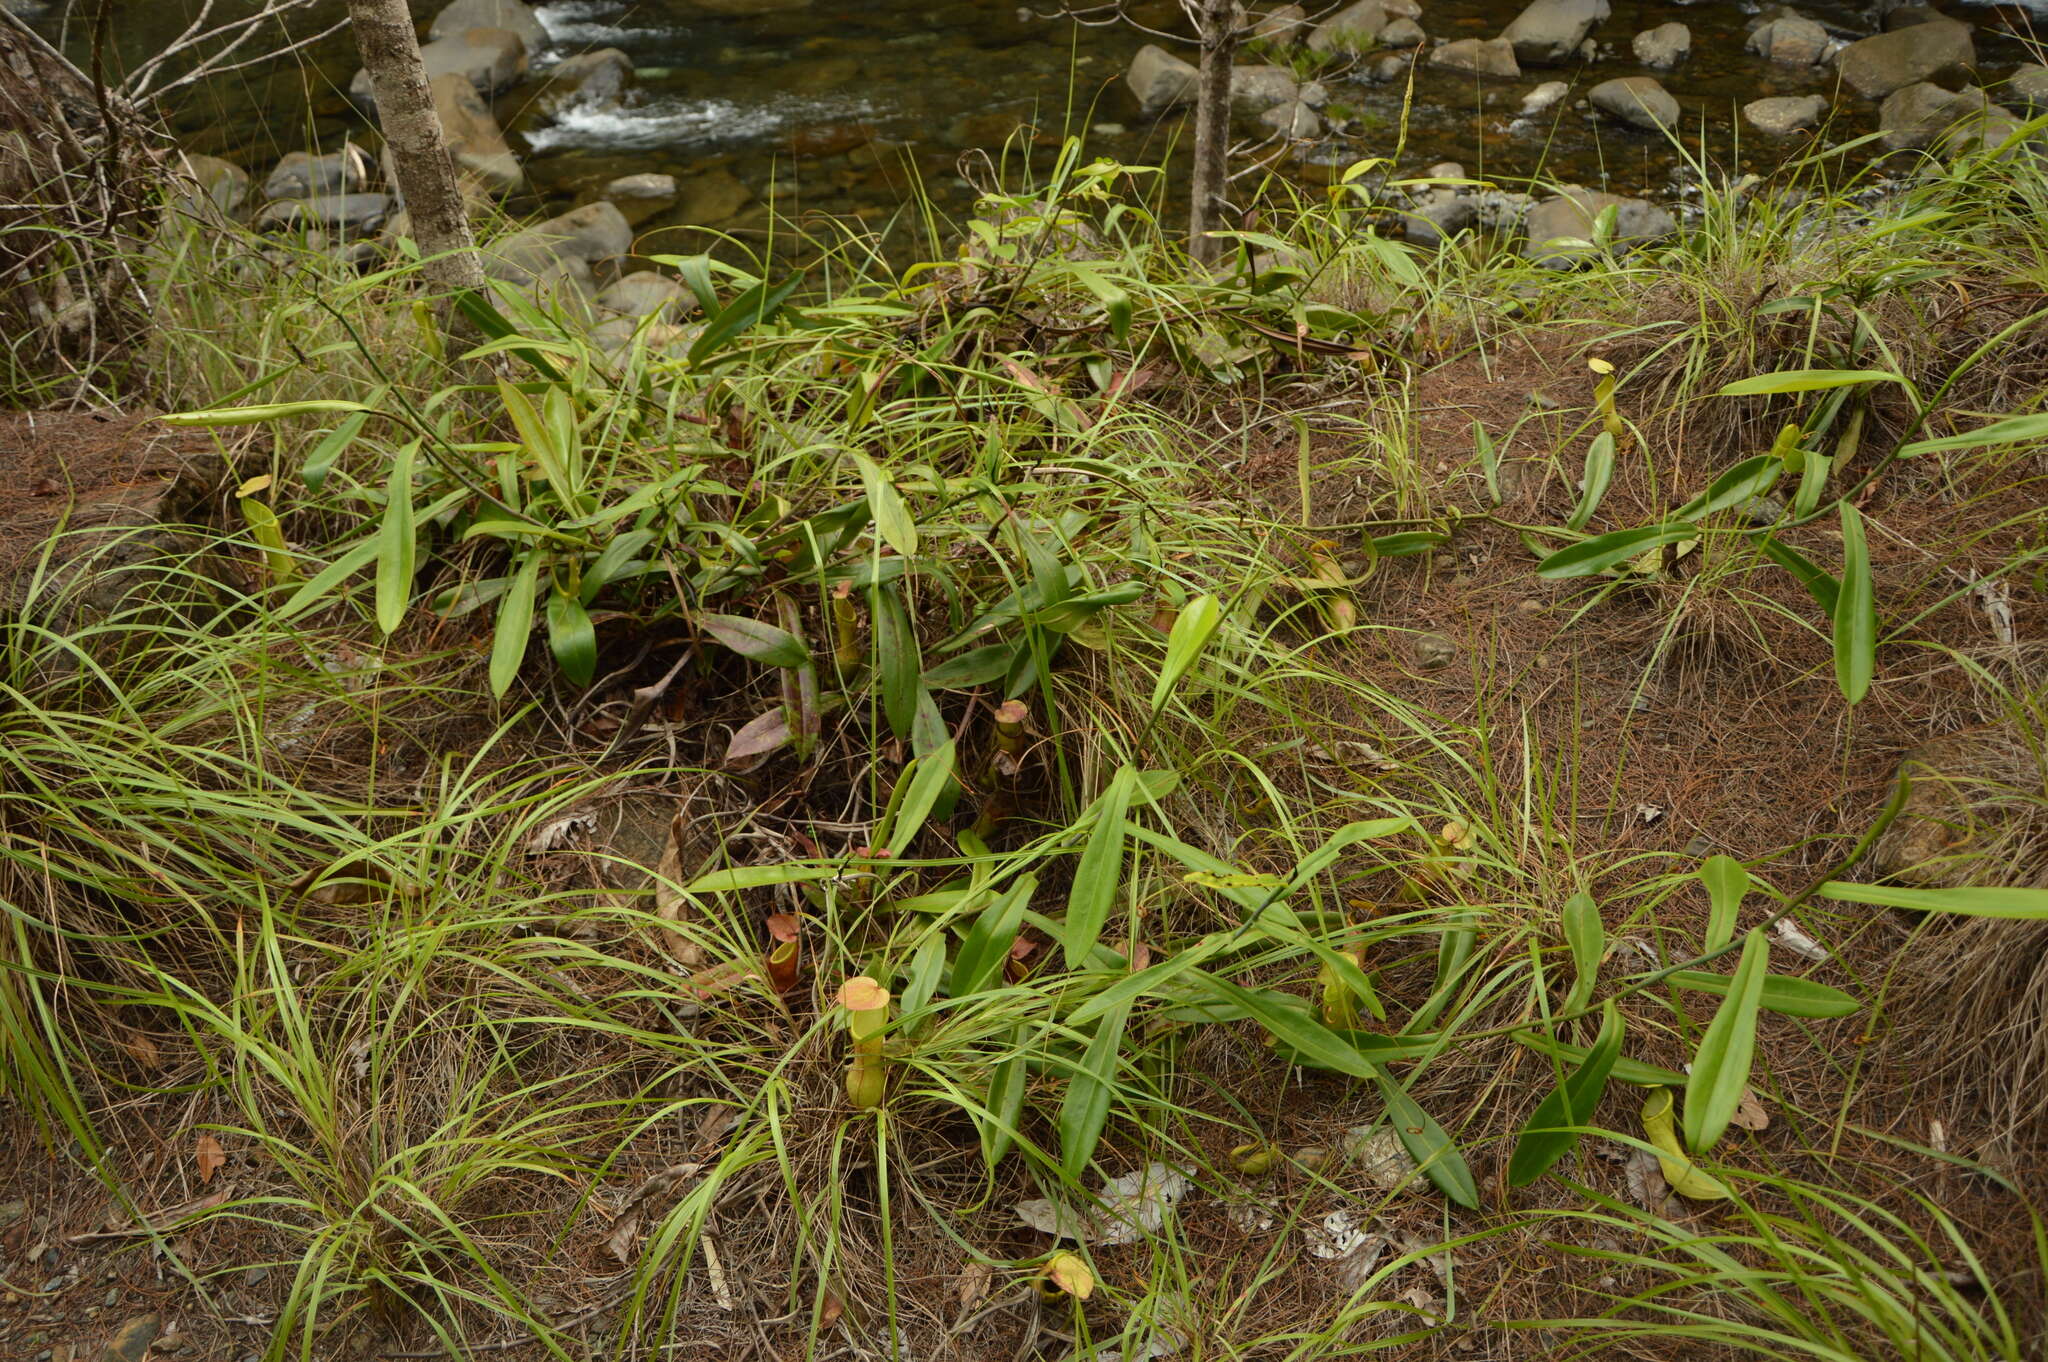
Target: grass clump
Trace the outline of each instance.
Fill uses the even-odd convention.
[[[5,1072],[23,1112],[188,1284],[193,1333],[258,1340],[264,1353],[635,1357],[682,1351],[1335,1356],[1459,1351],[1796,1356],[2024,1357],[2037,1328],[2042,1253],[2025,1158],[2040,1142],[1969,1066],[1929,1072],[1926,959],[1948,932],[1901,916],[1930,906],[2013,943],[2044,913],[2036,877],[1881,883],[1915,786],[1888,783],[1906,747],[1985,717],[1984,677],[2025,714],[2039,699],[2012,645],[2038,611],[2040,421],[2010,377],[2035,364],[2036,172],[1987,158],[1873,203],[1817,183],[1803,214],[1715,195],[1696,233],[1562,274],[1486,248],[1425,256],[1380,236],[1349,185],[1242,235],[1232,265],[1194,270],[1155,228],[1145,173],[1067,153],[1050,182],[988,200],[957,257],[895,269],[848,241],[819,243],[832,289],[709,257],[666,258],[698,303],[688,332],[654,321],[613,350],[512,293],[467,301],[460,354],[412,303],[408,266],[366,275],[189,240],[155,261],[168,300],[155,396],[216,436],[235,492],[194,564],[81,635],[34,598],[7,630]]]

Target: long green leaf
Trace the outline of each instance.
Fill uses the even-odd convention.
[[[1398,1082],[1383,1073],[1375,1073],[1374,1078],[1385,1102],[1397,1136],[1423,1173],[1456,1204],[1475,1210],[1480,1205],[1477,1184],[1467,1164],[1446,1131],[1415,1102]]]
[[[587,686],[594,676],[597,654],[594,626],[579,598],[557,589],[549,593],[546,616],[551,651],[564,675],[576,685]]]
[[[872,459],[857,451],[848,451],[859,472],[878,535],[897,553],[906,558],[915,557],[919,541],[916,524],[892,481]]]
[[[970,927],[953,962],[947,987],[948,995],[956,999],[974,996],[1001,978],[1002,967],[1021,928],[1027,908],[1037,883],[1035,876],[1026,875],[982,910]]]
[[[1369,1080],[1381,1076],[1378,1068],[1346,1040],[1311,1016],[1305,1003],[1298,1007],[1277,1001],[1273,996],[1243,987],[1202,970],[1194,975],[1206,990],[1258,1022],[1271,1036],[1316,1067]]]
[[[1003,1159],[1013,1144],[1022,1114],[1030,1077],[1026,1056],[1020,1052],[1000,1062],[990,1077],[986,1115],[977,1118],[985,1167],[992,1169]],[[1020,1026],[1012,1036],[1012,1045],[1021,1045],[1026,1032]]]
[[[1202,653],[1221,621],[1222,615],[1220,603],[1214,595],[1204,594],[1192,599],[1181,609],[1170,629],[1164,659],[1152,693],[1151,708],[1155,714],[1162,709],[1175,686]]]
[[[2048,920],[2048,890],[1994,887],[1923,890],[1882,885],[1829,881],[1818,891],[1821,896],[1834,900],[1914,911],[2016,920]]]
[[[1683,521],[1617,531],[1593,537],[1558,551],[1543,559],[1536,569],[1538,577],[1553,580],[1595,575],[1657,547],[1698,537],[1698,526]]]
[[[386,635],[396,631],[409,605],[416,566],[417,538],[414,525],[413,468],[419,442],[411,440],[397,451],[387,479],[387,500],[380,527],[375,584],[375,608],[378,627]]]
[[[2048,414],[2036,414],[2007,418],[1965,433],[1910,443],[1899,449],[1900,456],[1913,456],[1927,453],[1980,447],[1985,445],[2031,442],[2048,440]]]
[[[876,835],[883,840],[878,843],[900,855],[911,846],[953,775],[956,745],[950,737],[932,752],[913,759],[901,778],[908,785],[899,805],[885,827],[876,828]]]
[[[1069,1177],[1078,1177],[1091,1161],[1108,1117],[1129,1008],[1117,1008],[1103,1016],[1082,1057],[1080,1067],[1071,1078],[1058,1117],[1062,1169]]]
[[[539,572],[542,565],[542,553],[537,549],[528,552],[513,576],[512,582],[501,600],[495,622],[494,639],[489,668],[489,683],[494,696],[501,697],[507,693],[521,666],[531,636]]]
[[[1597,510],[1612,480],[1615,457],[1615,440],[1611,433],[1604,431],[1591,442],[1585,458],[1580,499],[1565,523],[1568,529],[1582,530]]]
[[[345,580],[373,562],[377,557],[381,546],[379,537],[369,537],[360,542],[301,586],[277,611],[278,621],[287,621],[321,601]]]
[[[157,419],[166,425],[184,427],[217,427],[265,423],[305,415],[368,412],[373,409],[360,402],[334,399],[309,400],[167,414]]]
[[[809,651],[801,640],[782,628],[747,617],[703,612],[695,617],[697,623],[717,641],[733,651],[761,664],[787,669],[801,667],[810,660]]]
[[[1600,1101],[1619,1056],[1624,1027],[1616,1005],[1610,1000],[1603,1007],[1601,1028],[1586,1058],[1557,1084],[1524,1125],[1509,1161],[1508,1180],[1511,1186],[1526,1186],[1540,1177],[1571,1149]]]
[[[1581,892],[1567,901],[1561,911],[1562,927],[1574,966],[1574,982],[1562,1009],[1568,1013],[1580,1011],[1590,999],[1598,980],[1600,966],[1606,950],[1606,934],[1600,908],[1591,895]]]
[[[1755,538],[1760,550],[1770,559],[1793,574],[1832,619],[1840,596],[1840,585],[1836,579],[1795,549],[1773,536],[1766,534]]]
[[[1620,1056],[1614,1063],[1612,1073],[1614,1079],[1637,1086],[1651,1088],[1667,1086],[1675,1087],[1684,1085],[1685,1076],[1677,1071]],[[1573,1063],[1582,1063],[1589,1054],[1587,1049],[1575,1046],[1538,1031],[1516,1031],[1513,1037],[1517,1042],[1546,1055]]]
[[[1716,396],[1760,396],[1818,391],[1881,382],[1905,383],[1898,373],[1887,370],[1804,369],[1784,371],[1751,377],[1725,385]]]
[[[1122,875],[1126,837],[1125,824],[1135,773],[1130,766],[1118,769],[1098,806],[1098,812],[1078,864],[1069,896],[1062,944],[1065,963],[1068,969],[1079,968],[1092,952],[1105,927]]]
[[[799,274],[772,288],[763,280],[746,289],[707,322],[687,353],[688,362],[695,367],[701,365],[736,338],[753,327],[766,324],[801,283]]]
[[[1707,951],[1717,950],[1733,939],[1741,905],[1751,886],[1750,876],[1744,866],[1733,858],[1718,854],[1705,861],[1698,873],[1709,894],[1710,912],[1704,945]]]
[[[936,690],[966,689],[990,683],[1006,675],[1019,656],[1020,645],[1016,643],[1001,643],[969,650],[931,668],[923,673],[923,685]]]
[[[1766,453],[1738,463],[1713,481],[1707,490],[1674,513],[1676,520],[1695,520],[1738,505],[1769,490],[1784,473],[1784,462],[1779,458]]]
[[[1759,1004],[1762,1009],[1784,1015],[1805,1018],[1837,1018],[1854,1014],[1861,1009],[1860,1001],[1842,990],[1804,978],[1771,974],[1764,977],[1759,994]],[[1677,987],[1722,996],[1731,992],[1732,982],[1729,976],[1702,971],[1680,970],[1668,975],[1667,982]]]
[[[1858,703],[1867,693],[1874,675],[1877,626],[1873,583],[1862,518],[1856,508],[1844,500],[1840,508],[1844,548],[1844,561],[1841,591],[1832,614],[1836,677],[1842,694],[1851,705]]]
[[[1725,999],[1700,1041],[1685,1088],[1684,1132],[1688,1149],[1703,1154],[1720,1139],[1738,1107],[1753,1064],[1761,994],[1768,969],[1769,944],[1760,928],[1750,931]]]
[[[890,584],[871,589],[869,599],[883,712],[893,734],[900,739],[908,739],[915,719],[922,658],[915,630],[896,584]]]

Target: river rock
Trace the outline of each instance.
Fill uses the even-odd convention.
[[[1507,79],[1519,78],[1521,72],[1513,45],[1503,38],[1484,39],[1468,38],[1439,45],[1429,51],[1428,60],[1431,65]]]
[[[1356,2],[1317,25],[1308,37],[1308,46],[1313,51],[1324,54],[1355,54],[1369,51],[1379,44],[1381,33],[1396,18],[1418,19],[1422,11],[1413,0],[1356,0]]]
[[[429,40],[438,40],[457,36],[473,28],[500,29],[515,33],[528,53],[538,50],[547,45],[548,35],[536,12],[521,0],[454,0],[436,14],[428,30]]]
[[[619,208],[608,201],[599,201],[575,209],[497,240],[485,248],[485,272],[493,277],[526,286],[541,282],[565,262],[580,262],[584,268],[579,272],[570,266],[567,275],[590,275],[590,265],[623,256],[632,246],[632,228]]]
[[[1908,4],[1889,9],[1883,13],[1880,24],[1880,31],[1889,32],[1947,18],[1939,10],[1925,4]]]
[[[1231,72],[1230,88],[1232,105],[1241,111],[1255,114],[1299,99],[1299,87],[1292,73],[1284,67],[1270,65],[1234,67]]]
[[[634,63],[618,48],[604,48],[566,58],[548,71],[545,86],[534,101],[534,110],[541,118],[554,119],[571,108],[608,104],[616,101],[635,84]]]
[[[1763,133],[1773,136],[1785,136],[1816,127],[1830,107],[1828,98],[1818,95],[1763,98],[1744,105],[1742,113],[1746,121]]]
[[[160,1330],[160,1316],[152,1313],[127,1319],[113,1335],[99,1354],[98,1362],[143,1362]]]
[[[1306,11],[1300,4],[1289,4],[1273,10],[1258,19],[1252,26],[1249,36],[1252,41],[1279,46],[1292,46],[1305,40],[1311,29]]]
[[[1565,64],[1575,59],[1594,28],[1612,14],[1608,0],[1534,0],[1499,35],[1512,44],[1518,61],[1523,65],[1543,66]]]
[[[1390,21],[1380,33],[1380,42],[1383,47],[1403,49],[1420,46],[1427,41],[1428,35],[1416,19],[1401,17]]]
[[[443,139],[458,169],[475,177],[478,182],[495,194],[512,194],[525,187],[525,177],[491,111],[467,79],[457,74],[444,74],[431,81],[430,90],[443,133]]]
[[[1154,115],[1176,106],[1193,102],[1197,97],[1199,74],[1198,68],[1155,44],[1149,44],[1138,50],[1126,75],[1126,82],[1144,114]]]
[[[354,193],[365,188],[369,181],[369,161],[359,148],[348,146],[337,152],[319,155],[297,150],[283,156],[264,182],[263,193],[267,200],[300,199],[316,196]]]
[[[1545,112],[1560,103],[1570,92],[1569,83],[1562,81],[1548,81],[1540,84],[1523,96],[1520,108],[1521,117],[1530,117]]]
[[[1762,24],[1751,31],[1746,42],[1746,50],[1777,64],[1800,67],[1812,66],[1821,63],[1832,45],[1830,35],[1822,25],[1804,16],[1784,15]]]
[[[599,307],[618,316],[637,318],[658,315],[678,318],[696,309],[697,298],[673,278],[652,270],[641,270],[626,275],[604,288],[597,296]]]
[[[1568,268],[1585,255],[1586,248],[1551,243],[1562,239],[1591,240],[1596,218],[1610,206],[1616,209],[1611,245],[1619,250],[1671,235],[1677,226],[1671,214],[1642,198],[1628,198],[1577,187],[1567,187],[1563,193],[1533,205],[1526,213],[1524,255],[1536,263],[1554,269]]]
[[[717,167],[679,183],[679,214],[685,222],[698,226],[708,226],[726,222],[739,214],[754,198],[752,190],[725,167]]]
[[[1479,217],[1478,203],[1472,194],[1447,186],[1438,186],[1414,194],[1409,211],[1403,217],[1403,230],[1407,240],[1417,245],[1432,246],[1475,225]],[[1439,177],[1432,172],[1432,178],[1462,178],[1462,167],[1455,176]]]
[[[1965,116],[1982,111],[1988,103],[1979,91],[1952,92],[1932,83],[1922,82],[1902,87],[1886,96],[1879,110],[1879,126],[1885,146],[1895,150],[1927,148]]]
[[[1672,70],[1689,57],[1692,43],[1691,31],[1684,23],[1669,22],[1637,34],[1632,41],[1632,50],[1637,60],[1646,66],[1660,70]]]
[[[1267,109],[1260,117],[1259,122],[1263,127],[1289,140],[1305,141],[1319,137],[1323,130],[1323,121],[1316,111],[1298,99]]]
[[[637,226],[674,204],[677,199],[677,182],[674,176],[657,172],[643,172],[617,178],[606,184],[599,197],[616,204],[631,226]]]
[[[1868,98],[1879,99],[1906,86],[1922,82],[1966,79],[1977,61],[1968,25],[1946,19],[1859,40],[1842,51],[1838,65],[1843,81]]]
[[[375,232],[392,210],[396,201],[390,195],[379,193],[348,193],[344,194],[324,194],[308,198],[274,200],[258,214],[255,225],[259,230],[282,229],[302,230],[316,228],[336,233],[347,239]]]
[[[1596,108],[1634,126],[1652,131],[1676,129],[1682,112],[1675,98],[1653,77],[1633,76],[1609,80],[1593,87],[1588,93],[1588,99]]]
[[[460,74],[469,80],[483,96],[491,96],[511,86],[526,73],[528,62],[525,43],[514,31],[496,28],[473,28],[429,42],[421,48],[421,56],[429,82],[443,74]],[[374,87],[368,70],[359,70],[349,86],[349,94],[361,104],[374,107]]]
[[[2017,68],[2005,83],[2004,90],[2013,98],[2036,108],[2048,106],[2048,66],[2030,63]]]

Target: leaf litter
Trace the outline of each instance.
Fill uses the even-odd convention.
[[[1156,1161],[1136,1171],[1106,1180],[1099,1193],[1100,1207],[1086,1211],[1040,1197],[1018,1203],[1013,1209],[1018,1218],[1032,1228],[1051,1236],[1107,1247],[1129,1245],[1160,1230],[1169,1212],[1184,1198],[1191,1185],[1185,1170]]]

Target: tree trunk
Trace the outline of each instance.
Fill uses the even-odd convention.
[[[443,290],[484,289],[484,277],[455,170],[432,99],[407,0],[348,0],[351,23],[365,69],[370,73],[380,123],[416,241],[423,255],[422,273],[430,285]]]
[[[1235,0],[1201,0],[1200,24],[1201,54],[1198,88],[1190,228],[1190,254],[1199,262],[1210,263],[1220,256],[1226,243],[1206,236],[1221,225],[1228,185],[1228,155],[1231,107],[1231,70],[1238,39],[1238,12]]]

